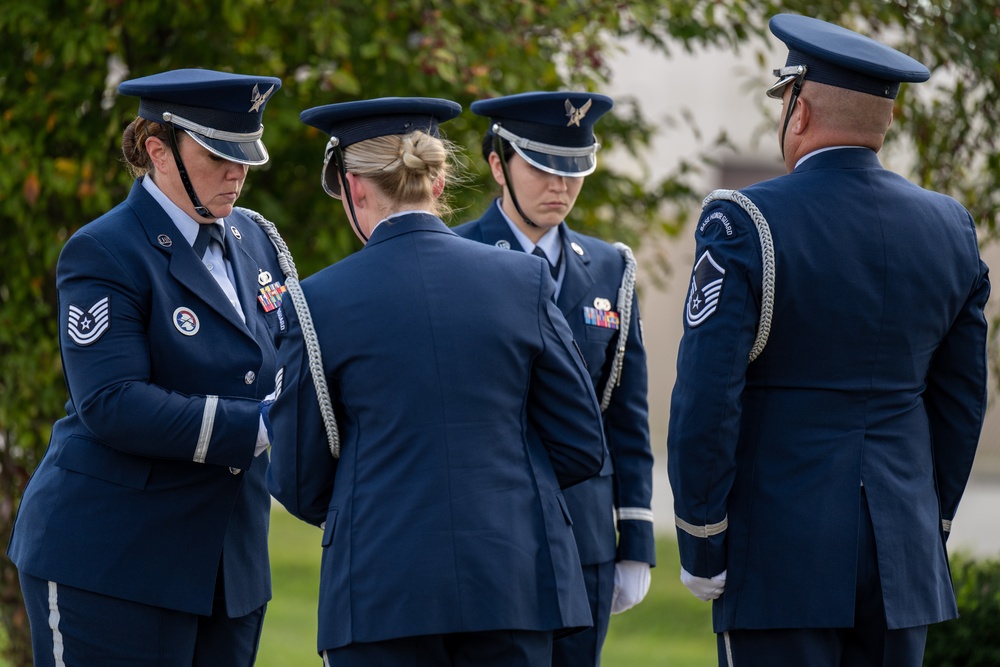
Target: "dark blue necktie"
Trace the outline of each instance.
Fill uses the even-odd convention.
[[[203,258],[208,248],[211,241],[216,241],[222,249],[223,255],[225,254],[222,231],[219,225],[215,223],[209,223],[205,224],[199,224],[199,230],[195,241],[192,248],[199,259]]]
[[[544,252],[539,246],[535,246],[532,252],[533,255],[540,257],[545,260],[548,265],[549,263],[550,273],[554,281],[558,278],[559,267],[558,263],[554,265],[550,263],[547,256]]]

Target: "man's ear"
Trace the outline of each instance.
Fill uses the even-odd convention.
[[[792,131],[796,134],[803,134],[808,127],[811,120],[811,106],[809,102],[801,97],[797,101],[796,108],[792,110],[796,115],[792,123]]]

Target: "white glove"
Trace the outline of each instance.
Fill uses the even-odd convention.
[[[282,390],[283,378],[283,367],[278,370],[276,375],[275,388],[260,404],[260,412],[258,433],[254,456],[256,457],[263,453],[269,447],[271,438],[268,432],[266,417],[271,406]]]
[[[254,455],[256,457],[265,452],[270,444],[270,438],[269,438],[263,416],[259,416],[259,425],[257,438]]]
[[[628,560],[623,560],[615,564],[614,587],[610,613],[616,614],[626,611],[643,600],[649,589],[650,583],[650,565],[644,562]]]
[[[690,574],[682,567],[680,578],[682,584],[690,590],[694,596],[703,601],[707,601],[715,599],[722,595],[725,587],[726,577],[726,570],[721,573],[710,578],[697,577]]]

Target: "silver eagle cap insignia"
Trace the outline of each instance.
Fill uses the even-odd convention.
[[[580,128],[580,122],[586,115],[592,104],[592,99],[588,99],[580,108],[575,108],[568,98],[565,102],[566,115],[569,119],[567,127],[574,125]]]
[[[266,101],[275,88],[274,83],[265,93],[260,94],[258,85],[255,83],[251,96],[251,106],[248,112],[255,112],[260,110],[260,108]]]

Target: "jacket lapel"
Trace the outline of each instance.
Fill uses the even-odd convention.
[[[504,218],[495,201],[488,208],[480,220],[480,228],[482,236],[482,242],[499,247],[523,252],[523,248]]]
[[[126,201],[136,214],[145,231],[150,245],[169,255],[168,270],[171,276],[193,293],[208,306],[219,313],[241,331],[249,335],[249,330],[230,303],[222,289],[210,274],[164,210],[137,180],[134,184]],[[252,316],[252,311],[247,311],[238,276],[236,288],[248,318]],[[231,241],[227,238],[227,251],[236,254]]]
[[[560,293],[557,300],[557,305],[564,314],[568,316],[592,290],[595,280],[589,269],[590,257],[574,232],[570,230],[566,224],[562,222],[560,230],[560,235],[562,246],[562,255],[566,268]]]
[[[233,216],[224,221],[227,227],[227,231],[225,236],[227,256],[232,267],[233,276],[236,283],[235,288],[246,319],[245,325],[252,336],[256,337],[258,322],[256,315],[257,309],[261,307],[257,299],[260,288],[265,287],[260,283],[259,278],[261,269],[260,264],[246,249],[246,244],[242,242],[244,233],[246,222]],[[270,284],[281,276],[273,276],[264,284]],[[248,224],[255,224],[251,220]]]

